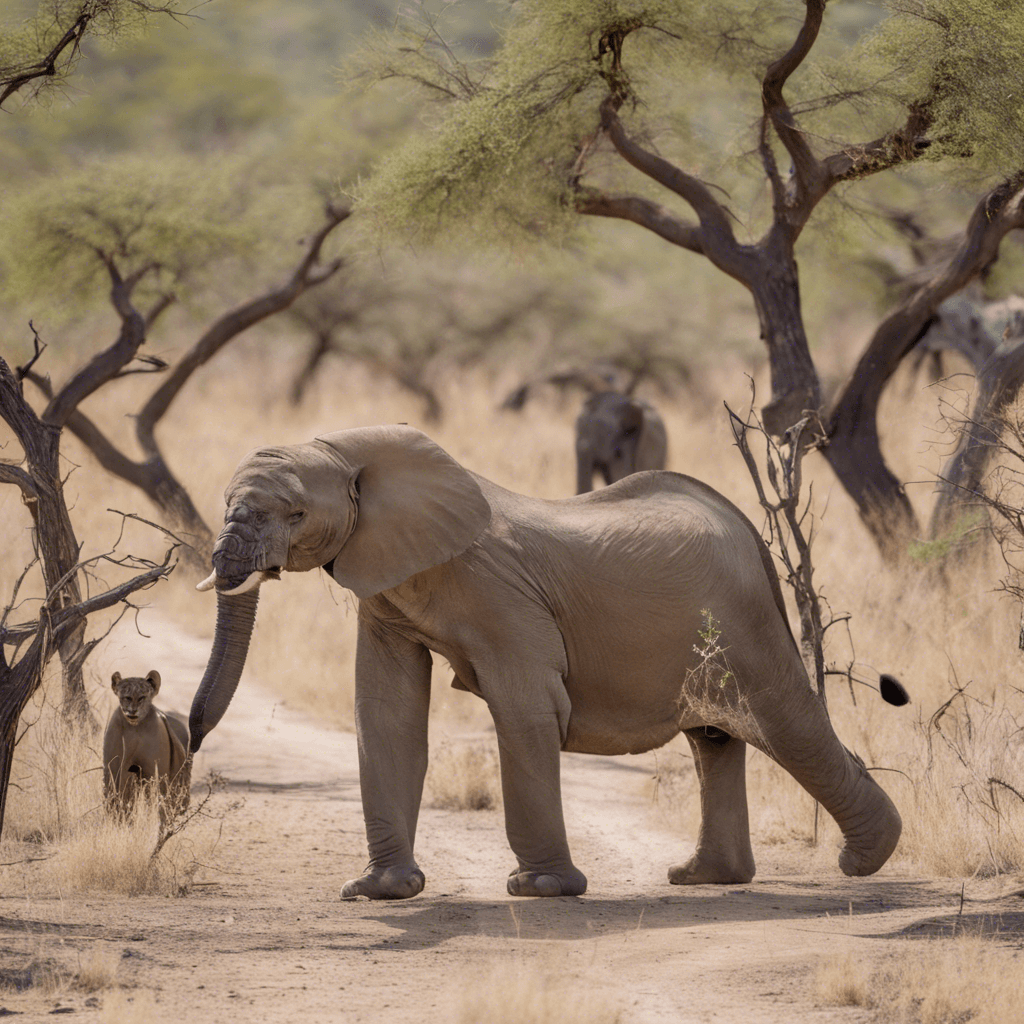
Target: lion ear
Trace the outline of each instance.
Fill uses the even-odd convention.
[[[403,425],[352,429],[322,436],[316,440],[334,451],[349,472],[348,487],[357,505],[356,525],[329,569],[335,580],[364,598],[397,585],[417,573],[447,561],[465,551],[490,523],[491,509],[473,476],[420,431]]]
[[[160,673],[155,670],[151,670],[147,673],[146,680],[151,683],[153,690],[154,697],[159,691],[161,683]]]
[[[112,675],[111,680],[111,686],[116,693],[116,689],[122,680],[120,673],[115,671]]]

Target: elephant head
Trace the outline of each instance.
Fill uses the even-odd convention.
[[[260,584],[286,571],[301,572],[323,566],[339,583],[364,598],[397,585],[413,575],[451,559],[468,548],[490,522],[491,510],[473,476],[419,431],[404,425],[341,430],[304,444],[256,449],[242,461],[225,491],[225,524],[213,548],[213,573],[196,588],[217,590],[218,616],[210,660],[192,705],[190,720],[191,747],[194,752],[226,711],[242,672],[254,622]]]
[[[599,472],[608,485],[640,470],[665,468],[667,440],[664,424],[656,411],[646,402],[615,391],[604,391],[589,396],[576,420],[577,494],[592,491],[594,474]]]

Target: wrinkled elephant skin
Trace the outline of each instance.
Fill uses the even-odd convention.
[[[359,598],[355,707],[362,797],[370,860],[365,874],[345,884],[341,894],[381,899],[416,896],[425,881],[412,853],[427,759],[427,727],[432,650],[448,660],[456,675],[453,684],[485,699],[496,726],[508,841],[517,860],[506,889],[521,896],[581,895],[588,882],[571,860],[562,815],[559,775],[560,750],[620,755],[654,749],[684,731],[693,751],[701,792],[701,824],[694,856],[669,870],[670,882],[736,884],[754,877],[745,784],[745,745],[752,744],[782,765],[835,818],[845,837],[839,865],[849,875],[875,872],[895,849],[902,825],[895,807],[858,760],[842,746],[811,687],[787,621],[773,561],[752,524],[726,498],[694,479],[668,472],[640,472],[599,491],[553,502],[512,493],[464,469],[424,435],[407,426],[343,430],[300,445],[256,450],[244,459],[227,489],[225,527],[212,559],[220,612],[209,665],[192,707],[193,750],[225,711],[241,674],[262,580],[321,566]]]

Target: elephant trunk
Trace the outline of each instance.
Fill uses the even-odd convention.
[[[235,596],[218,593],[218,613],[212,650],[205,673],[194,698],[189,719],[190,745],[192,752],[198,751],[205,735],[219,722],[235,693],[245,662],[255,617],[260,589],[256,588]]]

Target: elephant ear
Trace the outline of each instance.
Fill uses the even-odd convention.
[[[492,512],[474,477],[424,434],[405,425],[348,429],[318,437],[316,441],[331,449],[351,471],[350,490],[356,490],[358,508],[355,527],[329,568],[334,579],[363,599],[399,584],[411,576],[442,563],[465,551],[488,525]]]

